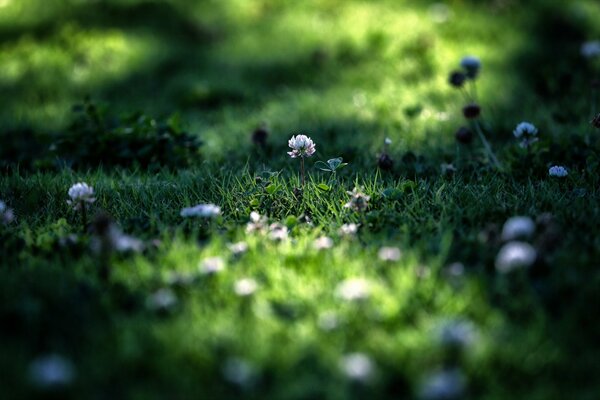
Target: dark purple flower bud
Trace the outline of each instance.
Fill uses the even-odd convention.
[[[471,103],[463,108],[463,115],[468,119],[473,119],[478,118],[481,112],[481,107],[475,103]]]
[[[466,127],[461,127],[455,132],[455,137],[458,142],[462,144],[469,144],[472,142],[473,138],[473,134],[471,130]]]

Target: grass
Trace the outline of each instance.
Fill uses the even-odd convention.
[[[590,103],[589,82],[599,66],[579,58],[579,45],[600,33],[593,23],[600,9],[593,1],[562,2],[449,2],[450,19],[436,23],[430,2],[280,1],[163,2],[127,1],[92,2],[56,1],[35,9],[35,1],[0,0],[0,115],[1,156],[0,197],[15,212],[15,222],[0,226],[0,355],[0,386],[10,398],[107,398],[243,398],[272,399],[424,398],[433,373],[458,371],[464,385],[460,399],[590,399],[598,397],[597,304],[600,280],[596,266],[600,244],[594,233],[600,222],[597,135],[587,123],[598,104]],[[153,128],[176,111],[184,129],[204,141],[198,153],[161,153],[160,140],[154,144],[151,168],[141,164],[85,163],[86,154],[95,153],[110,125],[121,150],[147,156],[131,137],[155,134]],[[484,67],[477,82],[485,133],[504,168],[500,172],[491,166],[478,140],[467,146],[455,144],[454,131],[463,124],[461,94],[447,85],[448,74],[468,52],[481,56]],[[145,241],[145,251],[106,256],[93,251],[97,236],[66,203],[68,187],[82,180],[94,187],[97,196],[89,215],[104,210],[128,233]],[[530,239],[539,256],[533,266],[504,275],[495,270],[503,223],[516,214],[536,219],[536,234]],[[67,385],[48,385],[32,379],[35,362],[57,353],[76,373]],[[307,183],[300,192],[299,162],[285,155],[287,138],[301,131],[316,141],[317,155],[306,160]],[[102,128],[73,122],[71,107],[89,93],[103,111]],[[524,119],[540,128],[540,139],[529,156],[513,141],[512,128]],[[252,211],[288,228],[288,238],[276,242],[265,232],[246,231]],[[220,205],[222,215],[211,221],[181,218],[180,209],[202,203]],[[368,210],[361,214],[344,207],[354,186],[370,197]],[[333,176],[314,167],[314,162],[341,156],[348,165]],[[385,137],[391,137],[392,170],[379,170],[376,161]],[[249,137],[262,120],[270,126],[267,147],[256,148]],[[361,299],[345,299],[343,286],[357,278],[368,290]],[[48,150],[75,132],[81,140],[68,154]],[[453,343],[440,333],[455,324],[474,332]],[[114,116],[140,109],[151,117],[138,124]],[[202,264],[220,256],[225,268],[217,274],[204,274]],[[548,177],[549,165],[565,164],[570,175],[562,180]],[[378,255],[382,247],[398,247],[402,255],[387,262]],[[246,296],[235,287],[248,277],[257,288]],[[316,249],[314,241],[325,235],[333,240],[332,248]],[[341,225],[358,223],[357,235],[341,235]],[[185,168],[165,154],[187,154]],[[454,175],[439,172],[442,162],[457,166]],[[245,242],[248,251],[236,256],[230,245]],[[559,26],[563,35],[551,36]]]

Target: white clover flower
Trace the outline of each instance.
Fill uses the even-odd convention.
[[[519,239],[528,239],[534,234],[535,230],[535,225],[534,221],[530,218],[526,216],[516,216],[508,219],[505,223],[502,230],[501,239],[504,241],[509,241]]]
[[[462,373],[457,369],[447,369],[435,373],[427,377],[421,388],[419,397],[424,400],[457,400],[463,397],[466,384],[466,380]]]
[[[373,376],[375,368],[373,361],[365,353],[351,353],[344,356],[340,361],[340,368],[347,378],[355,381],[364,382],[368,381]]]
[[[392,140],[390,138],[386,137],[384,140],[384,144],[387,146],[392,144]]]
[[[72,383],[75,377],[75,370],[73,364],[68,360],[62,356],[57,354],[49,354],[36,359],[29,365],[29,380],[36,386],[42,388],[53,388],[66,386]]]
[[[581,46],[580,51],[582,56],[586,58],[593,58],[599,56],[600,56],[600,40],[594,40],[596,41],[592,41],[584,42]]]
[[[359,188],[355,187],[352,191],[347,192],[351,197],[348,203],[343,206],[350,209],[354,211],[359,212],[365,211],[368,207],[368,202],[371,198],[365,194],[361,192]]]
[[[449,320],[444,322],[438,327],[437,332],[438,340],[442,345],[450,347],[466,347],[472,343],[473,343],[476,338],[476,333],[475,326],[470,321],[460,320]]]
[[[250,278],[244,278],[235,282],[234,291],[238,296],[243,297],[247,297],[255,293],[258,288],[258,283],[254,279]]]
[[[95,202],[94,193],[94,189],[90,186],[83,182],[79,182],[70,187],[68,191],[68,195],[72,200],[67,200],[67,204],[72,205],[75,210],[79,210],[82,206],[82,204],[86,203],[91,204]]]
[[[6,203],[4,201],[0,200],[0,213],[6,212],[5,211],[7,208]]]
[[[339,233],[344,236],[353,236],[357,233],[358,229],[358,225],[355,223],[346,223],[348,224],[343,224],[339,229]]]
[[[199,204],[192,207],[183,208],[180,213],[180,217],[181,216],[185,218],[190,217],[213,218],[221,214],[221,208],[213,204]]]
[[[481,68],[481,62],[479,58],[475,56],[466,56],[462,58],[460,65],[464,68],[467,76],[471,79],[476,78]]]
[[[287,239],[288,237],[288,231],[287,227],[279,223],[274,223],[269,226],[269,238],[274,241],[283,241]]]
[[[339,326],[339,318],[334,312],[328,311],[321,314],[318,319],[318,325],[322,330],[327,331],[331,331],[335,329]]]
[[[246,387],[251,386],[255,378],[256,372],[253,366],[248,361],[238,358],[230,358],[225,361],[222,371],[224,378],[229,382],[242,387]]]
[[[323,250],[332,248],[334,243],[332,238],[325,236],[323,236],[316,239],[313,244],[313,247],[318,250]]]
[[[537,256],[536,250],[529,244],[524,242],[513,241],[504,245],[500,250],[496,258],[495,263],[496,270],[501,273],[508,273],[514,270],[530,267],[536,260]]]
[[[210,257],[202,260],[200,264],[199,269],[202,274],[208,275],[212,275],[220,272],[224,270],[225,264],[224,260],[220,257]]]
[[[178,300],[176,296],[172,290],[167,288],[161,288],[149,296],[146,301],[146,305],[150,310],[157,311],[163,311],[168,310],[172,308],[176,305]]]
[[[384,247],[386,246],[379,248],[378,255],[379,259],[383,261],[390,262],[398,261],[401,257],[401,252],[399,248],[395,247]]]
[[[528,122],[522,122],[518,124],[513,132],[514,136],[519,139],[523,137],[524,136],[533,136],[537,135],[538,131],[538,130],[532,123]]]
[[[246,227],[246,232],[248,233],[261,232],[265,232],[268,221],[267,218],[254,211],[250,215],[250,220]]]
[[[229,244],[228,247],[234,256],[240,256],[247,252],[248,250],[248,244],[245,242],[236,242],[238,243]]]
[[[305,135],[292,136],[292,137],[288,142],[288,146],[293,150],[287,154],[293,158],[302,157],[309,157],[313,155],[316,151],[316,147],[312,139]]]
[[[549,168],[549,176],[558,177],[565,177],[568,175],[568,171],[565,167],[556,165]]]
[[[370,283],[366,280],[362,278],[351,278],[342,282],[338,285],[336,289],[336,293],[337,297],[347,301],[352,301],[363,300],[369,297],[371,292],[371,288]]]
[[[13,221],[14,219],[14,213],[12,209],[8,208],[8,207],[5,202],[0,200],[0,223],[7,225]]]

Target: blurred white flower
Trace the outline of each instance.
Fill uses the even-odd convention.
[[[476,333],[475,326],[470,321],[462,320],[447,320],[440,324],[437,331],[437,335],[440,343],[445,346],[452,347],[466,347],[473,343],[476,337]]]
[[[378,252],[378,256],[380,260],[389,262],[398,261],[401,257],[401,252],[399,248],[395,247],[381,247]]]
[[[247,243],[242,241],[242,242],[233,243],[228,245],[229,250],[231,251],[234,256],[240,256],[247,252],[248,250],[248,245]]]
[[[348,223],[342,225],[339,230],[339,233],[344,236],[352,236],[356,234],[358,230],[358,225],[355,223]]]
[[[565,177],[568,175],[568,171],[565,167],[556,165],[549,168],[549,176],[558,177]]]
[[[508,219],[505,223],[502,230],[501,239],[504,241],[509,241],[519,239],[528,239],[534,234],[535,230],[535,224],[533,220],[529,217],[525,216],[516,216]]]
[[[366,382],[373,376],[375,368],[374,364],[370,358],[365,353],[351,353],[342,357],[340,361],[340,368],[347,378],[355,381]]]
[[[172,290],[167,288],[162,288],[148,296],[146,301],[146,305],[150,310],[157,311],[165,311],[170,309],[177,304],[177,298]]]
[[[7,225],[7,224],[11,223],[14,219],[14,214],[12,209],[8,208],[5,202],[0,200],[0,223]]]
[[[238,296],[242,297],[246,297],[251,295],[255,293],[258,288],[258,284],[254,279],[250,278],[244,278],[235,282],[234,291]]]
[[[72,383],[75,377],[75,370],[73,364],[68,360],[62,356],[57,354],[49,354],[36,359],[29,365],[29,378],[34,385],[41,388],[51,388],[63,386],[66,386]]]
[[[83,182],[79,182],[70,187],[68,191],[68,194],[71,199],[67,200],[67,204],[72,205],[75,210],[79,210],[84,203],[92,204],[96,199],[92,196],[94,196],[94,189],[90,186]]]
[[[467,77],[473,79],[477,77],[481,68],[481,62],[479,58],[475,56],[466,56],[462,58],[460,63],[461,67],[465,69]]]
[[[321,314],[318,320],[318,324],[321,329],[325,331],[331,331],[337,328],[339,324],[339,320],[337,316],[334,312],[329,311]]]
[[[288,146],[293,150],[287,154],[293,158],[302,157],[309,157],[313,155],[316,150],[315,145],[311,138],[305,135],[299,135],[291,137],[288,142]]]
[[[347,192],[351,197],[348,203],[343,206],[350,209],[354,211],[359,212],[365,211],[368,207],[368,202],[370,199],[370,197],[360,191],[362,190],[356,187],[351,191]]]
[[[222,371],[224,378],[229,382],[242,387],[247,387],[252,385],[256,374],[254,367],[247,361],[239,358],[228,358],[224,363]]]
[[[326,236],[323,236],[316,239],[313,244],[313,247],[318,250],[323,250],[332,248],[334,243],[332,239],[331,238]]]
[[[386,137],[384,140],[384,145],[386,145],[387,146],[392,144],[392,140],[390,138]]]
[[[445,4],[441,2],[432,4],[429,8],[429,15],[433,22],[438,23],[443,23],[448,21],[452,15],[451,9]]]
[[[429,375],[423,383],[420,392],[420,398],[424,400],[458,400],[462,398],[464,394],[466,384],[466,380],[462,373],[457,369],[446,369]]]
[[[94,236],[91,242],[91,249],[96,253],[101,253],[104,251],[115,251],[123,253],[132,252],[140,252],[144,250],[144,242],[132,236],[124,234],[118,225],[111,220],[109,220],[107,229],[101,233],[97,232],[99,235]]]
[[[581,46],[580,51],[582,56],[586,58],[593,58],[599,56],[600,56],[600,41],[598,40],[594,40],[596,41],[592,41],[584,42]]]
[[[246,232],[248,233],[261,232],[265,232],[268,221],[267,218],[254,211],[250,215],[250,220],[246,227]]]
[[[274,223],[269,226],[269,238],[274,241],[282,241],[287,239],[288,237],[288,231],[287,227],[279,223]]]
[[[520,143],[519,143],[521,147],[526,148],[533,143],[538,141],[537,135],[539,130],[531,123],[527,122],[520,122],[516,127],[513,132],[515,138],[519,139]]]
[[[504,245],[500,250],[496,258],[495,265],[498,272],[504,273],[508,273],[516,269],[526,268],[532,265],[535,261],[537,257],[536,251],[530,244],[523,242],[513,241]]]
[[[371,289],[370,285],[368,281],[362,278],[351,278],[342,282],[337,286],[336,291],[336,295],[340,298],[344,300],[349,301],[364,300],[370,296]]]
[[[202,274],[208,275],[212,275],[220,272],[225,269],[225,264],[224,260],[220,257],[210,257],[202,260],[200,264],[199,269]]]
[[[180,213],[181,217],[191,217],[212,218],[220,215],[221,211],[220,207],[213,204],[201,204],[191,207],[183,208]]]

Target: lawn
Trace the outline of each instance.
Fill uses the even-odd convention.
[[[600,5],[594,0],[481,1],[225,0],[186,1],[112,0],[0,0],[0,293],[0,393],[2,398],[251,399],[597,399],[600,395],[599,305],[600,301],[600,192]],[[288,142],[292,136],[307,135],[314,150],[303,141]]]

